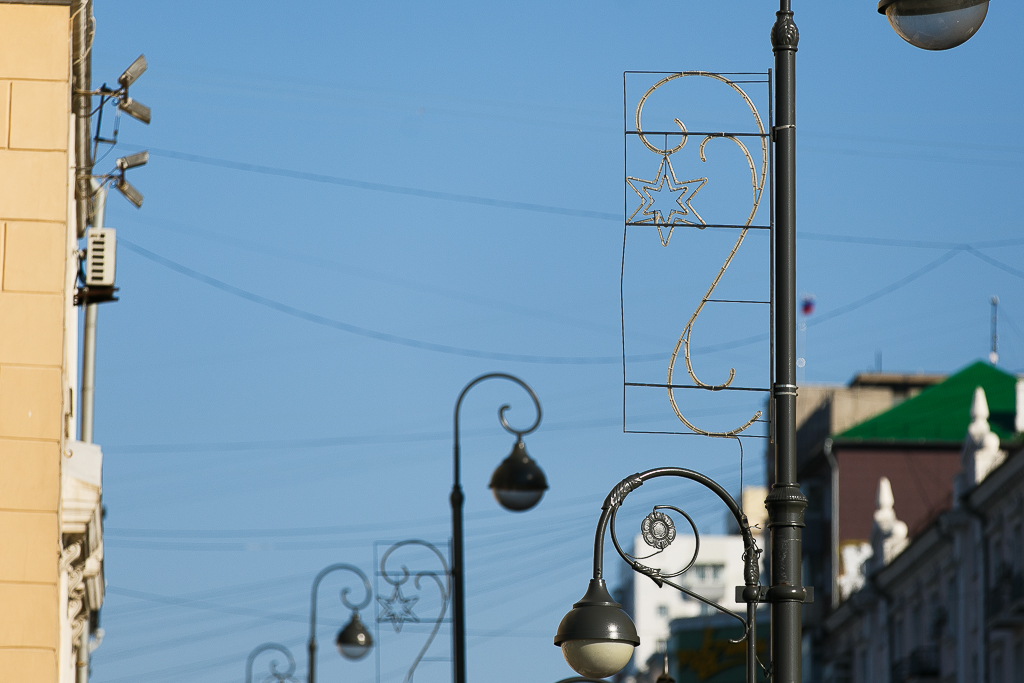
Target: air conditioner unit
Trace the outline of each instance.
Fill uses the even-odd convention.
[[[87,245],[85,271],[85,286],[110,287],[114,286],[116,257],[116,230],[111,228],[100,228],[92,227],[87,232]]]

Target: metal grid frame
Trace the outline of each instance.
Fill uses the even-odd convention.
[[[635,70],[623,71],[623,177],[626,181],[623,188],[623,240],[620,269],[620,327],[622,347],[623,406],[622,410],[623,432],[631,434],[656,434],[722,437],[740,439],[772,440],[774,424],[771,399],[767,401],[769,415],[764,417],[759,410],[758,415],[734,433],[711,433],[690,428],[685,430],[653,430],[631,429],[628,425],[628,391],[630,387],[665,388],[671,396],[675,389],[690,390],[758,392],[770,396],[775,380],[775,266],[774,145],[768,144],[773,138],[775,126],[774,119],[772,69],[762,72],[712,72],[696,71],[674,72]],[[756,192],[755,208],[747,225],[706,223],[701,219],[699,229],[734,230],[767,230],[769,237],[768,301],[716,299],[705,297],[687,327],[691,325],[705,303],[746,304],[761,304],[769,306],[768,352],[769,386],[731,387],[731,376],[727,386],[712,387],[698,381],[691,384],[638,382],[629,381],[627,366],[625,325],[625,274],[627,238],[630,227],[651,226],[669,227],[669,238],[662,237],[662,245],[666,247],[675,226],[699,227],[691,221],[672,222],[671,218],[660,222],[657,212],[654,220],[632,221],[643,206],[629,213],[630,188],[636,193],[629,174],[629,137],[659,136],[666,142],[663,152],[669,149],[667,142],[669,136],[696,136],[704,138],[704,142],[714,138],[758,138],[763,142],[765,180]],[[768,128],[762,132],[688,131],[678,119],[679,131],[640,131],[636,125],[631,131],[629,118],[634,110],[627,98],[630,75],[662,76],[663,80],[650,89],[637,105],[642,108],[644,99],[669,78],[685,76],[706,76],[726,81],[739,91],[738,84],[766,85],[768,108]],[[766,189],[769,197],[768,224],[751,224]],[[754,424],[767,424],[768,434],[743,434],[742,431]],[[739,246],[739,241],[719,274],[720,279]],[[671,400],[675,414],[683,420],[673,398]],[[716,280],[709,293],[718,285]],[[671,362],[675,362],[675,352]]]

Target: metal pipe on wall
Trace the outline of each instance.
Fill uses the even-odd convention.
[[[99,304],[92,302],[85,305],[82,351],[82,370],[80,400],[80,440],[92,444],[93,438],[95,384],[96,333]],[[93,225],[100,228],[104,226],[105,213],[106,187],[100,187],[95,190]]]
[[[832,564],[831,568],[832,586],[831,605],[834,610],[840,603],[838,579],[838,572],[840,559],[839,546],[839,515],[840,507],[839,484],[839,467],[838,462],[833,452],[833,442],[830,438],[825,440],[823,450],[830,467],[831,481],[830,485],[831,511],[830,527],[831,535],[831,550]]]
[[[91,90],[91,52],[92,0],[73,0],[71,6],[72,22],[72,110],[75,116],[75,148],[76,182],[75,188],[77,233],[79,238],[84,237],[90,219],[90,198],[92,194],[91,179],[93,162],[91,156],[91,121],[90,116],[92,97],[88,94]]]
[[[84,237],[90,218],[90,199],[93,193],[92,179],[91,136],[91,80],[92,0],[72,0],[71,7],[72,29],[72,110],[75,116],[75,133],[74,146],[76,173],[75,191],[76,211],[76,233],[79,238]],[[86,306],[85,334],[83,340],[83,354],[80,437],[85,441],[92,442],[92,403],[94,383],[96,304]],[[90,651],[89,646],[89,623],[87,619],[83,627],[77,649],[75,683],[88,683]]]

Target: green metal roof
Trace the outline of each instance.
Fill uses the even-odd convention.
[[[857,425],[838,435],[833,439],[849,443],[940,442],[959,443],[965,438],[970,419],[970,409],[975,388],[979,386],[984,388],[990,412],[989,423],[993,431],[1003,440],[1012,439],[1014,435],[1015,395],[1016,377],[986,363],[979,361],[967,366],[940,383],[926,389],[913,398],[905,401],[885,412]]]

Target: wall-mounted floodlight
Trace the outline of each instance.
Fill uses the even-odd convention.
[[[141,208],[144,198],[141,192],[140,192],[121,176],[114,184],[117,190],[129,201],[137,208]]]
[[[125,171],[147,164],[149,160],[149,151],[142,151],[116,160],[117,175],[111,174],[105,177],[113,182],[114,187],[129,201],[137,208],[141,208],[144,198],[142,194],[125,179]]]
[[[147,164],[149,160],[149,151],[142,151],[116,160],[116,167],[122,171]]]
[[[120,86],[117,90],[111,90],[104,85],[98,92],[102,95],[112,97],[116,102],[116,106],[122,111],[146,124],[151,122],[151,109],[133,99],[129,94],[129,87],[147,70],[147,63],[144,55],[140,55],[117,79]]]
[[[147,63],[144,55],[140,55],[124,72],[117,80],[126,89],[139,78],[147,70]]]
[[[118,102],[117,107],[124,112],[136,119],[148,125],[151,121],[151,109],[129,97],[126,96]]]

